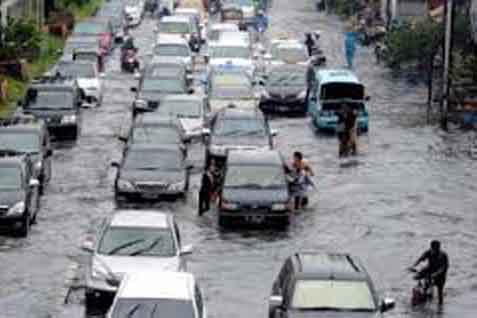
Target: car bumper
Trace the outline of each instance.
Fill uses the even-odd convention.
[[[292,214],[289,210],[279,211],[275,211],[265,210],[261,211],[247,210],[232,210],[234,211],[220,209],[219,212],[219,217],[223,217],[226,218],[232,222],[240,224],[257,224],[272,223],[275,221],[283,221],[284,219],[288,220]]]
[[[16,215],[13,216],[2,213],[1,215],[0,213],[0,227],[5,228],[13,228],[17,227],[21,225],[25,217],[24,214]]]
[[[183,195],[186,191],[185,189],[173,190],[165,189],[160,191],[154,192],[117,192],[116,196],[116,200],[118,203],[135,202],[139,203],[140,202],[157,201],[167,196],[179,196]]]
[[[260,104],[260,108],[263,112],[267,112],[274,113],[272,112],[281,113],[294,113],[298,112],[303,113],[307,111],[306,103],[305,99],[301,98],[290,98],[282,99],[272,98],[270,99],[262,100]]]
[[[55,139],[76,139],[78,135],[78,128],[79,128],[77,124],[73,124],[69,125],[48,125],[48,130],[50,134],[51,135],[55,137]]]

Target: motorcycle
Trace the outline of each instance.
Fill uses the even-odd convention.
[[[412,288],[411,301],[411,306],[417,306],[422,305],[432,300],[433,296],[432,289],[432,281],[428,276],[422,275],[419,271],[414,268],[409,268],[409,272],[414,273],[414,279],[418,283]]]
[[[133,49],[129,48],[127,49],[122,49],[121,52],[121,69],[124,71],[131,73],[135,73],[139,68],[139,62],[137,58],[137,49],[135,48]]]

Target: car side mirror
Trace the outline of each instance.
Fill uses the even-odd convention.
[[[94,251],[95,241],[94,237],[90,235],[88,235],[84,240],[81,246],[81,249],[86,252],[90,252],[90,253]]]
[[[46,150],[45,155],[45,157],[51,157],[53,155],[53,151],[51,149],[47,149],[49,150]]]
[[[271,134],[274,138],[275,137],[278,135],[278,131],[273,129],[271,130]]]
[[[113,278],[110,277],[106,278],[106,280],[107,284],[113,287],[119,287],[120,283],[120,280],[116,279],[118,278]]]
[[[181,256],[188,255],[192,254],[193,250],[193,246],[191,245],[186,245],[181,248],[180,253]]]
[[[111,167],[119,168],[120,166],[118,162],[112,162],[111,165]]]
[[[211,132],[209,128],[203,128],[202,131],[202,135],[205,136],[210,136]]]
[[[269,299],[269,306],[272,311],[282,308],[283,304],[283,297],[280,295],[271,295]]]
[[[136,93],[137,92],[137,88],[136,87],[132,87],[131,86],[130,91]]]
[[[35,179],[31,179],[29,183],[29,186],[32,187],[38,187],[40,184],[39,180]]]
[[[380,305],[380,311],[383,313],[387,311],[392,310],[395,306],[395,300],[391,298],[387,298],[383,299]]]
[[[128,141],[128,138],[124,136],[118,136],[118,140],[125,143]]]

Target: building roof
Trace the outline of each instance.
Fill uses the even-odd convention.
[[[170,223],[171,215],[162,212],[150,210],[143,210],[139,211],[133,210],[120,210],[113,215],[110,224],[113,227],[130,227],[149,228],[154,227],[166,229],[166,228],[170,228]]]
[[[147,273],[141,272],[127,275],[123,281],[117,295],[118,298],[151,299],[170,299],[193,300],[195,281],[193,274],[182,272],[160,272],[152,271]]]

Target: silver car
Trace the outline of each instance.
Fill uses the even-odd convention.
[[[172,215],[156,211],[142,211],[120,210],[110,218],[105,220],[98,234],[96,239],[90,238],[84,242],[83,249],[92,253],[86,272],[86,303],[87,313],[109,308],[114,298],[117,288],[117,284],[112,282],[120,280],[125,275],[149,270],[152,268],[159,271],[186,271],[186,265],[183,255],[191,253],[191,246],[182,247],[179,230],[177,225]]]

